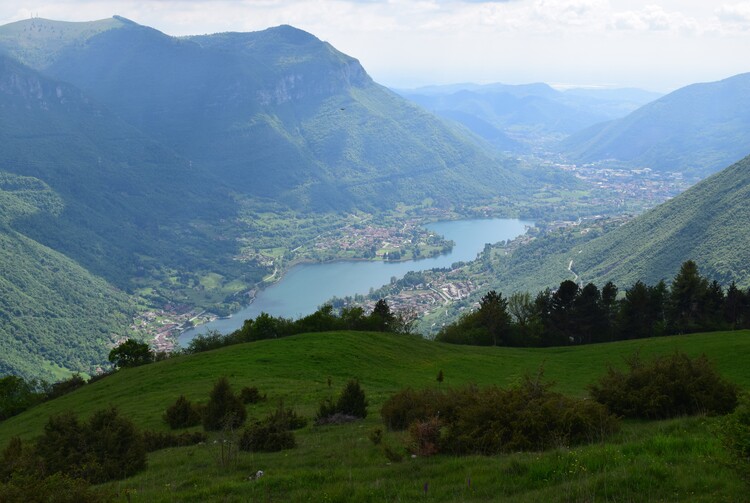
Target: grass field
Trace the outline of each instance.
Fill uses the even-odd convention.
[[[644,355],[668,353],[678,349],[694,356],[705,352],[722,374],[746,390],[750,389],[750,331],[679,336],[568,348],[527,349],[451,346],[414,338],[372,333],[333,333],[306,335],[240,345],[120,372],[0,424],[0,446],[15,434],[29,439],[40,432],[49,415],[71,409],[84,416],[111,403],[144,429],[167,431],[160,415],[181,394],[203,403],[217,377],[226,375],[237,392],[243,386],[256,386],[269,395],[268,402],[248,407],[249,417],[262,417],[281,400],[304,416],[313,417],[320,400],[337,393],[349,378],[358,378],[370,401],[370,415],[363,421],[343,426],[307,427],[296,433],[298,448],[273,454],[241,453],[222,464],[216,437],[204,445],[164,450],[149,455],[149,469],[129,479],[105,485],[126,501],[413,501],[418,498],[437,501],[747,501],[747,487],[728,465],[728,458],[715,434],[720,418],[700,417],[654,422],[625,422],[622,431],[605,443],[538,453],[521,453],[499,456],[406,458],[401,462],[392,462],[368,438],[369,431],[382,426],[378,410],[385,399],[401,387],[434,387],[439,369],[446,375],[442,386],[458,386],[467,383],[508,385],[543,366],[545,376],[558,383],[555,389],[569,395],[586,396],[586,386],[603,373],[608,364],[623,365],[623,357],[639,349]],[[384,442],[401,453],[406,439],[401,433],[385,433]],[[267,474],[255,482],[246,478],[260,469]]]

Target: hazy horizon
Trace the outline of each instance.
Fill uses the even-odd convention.
[[[0,25],[33,17],[69,21],[88,21],[119,15],[175,36],[232,31],[255,31],[286,23],[309,32],[359,60],[376,81],[389,87],[404,89],[469,82],[518,84],[544,82],[567,87],[631,87],[664,93],[692,83],[720,80],[750,70],[743,57],[750,44],[750,1],[713,4],[698,1],[668,0],[643,1],[607,0],[429,0],[416,2],[401,0],[113,0],[40,0],[23,6],[0,5]]]

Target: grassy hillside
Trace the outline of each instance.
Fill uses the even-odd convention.
[[[0,423],[0,445],[16,434],[29,439],[39,432],[48,415],[71,409],[85,415],[113,403],[144,429],[167,430],[159,417],[180,393],[195,401],[205,401],[214,380],[226,374],[235,389],[252,384],[269,395],[268,403],[249,406],[250,417],[259,417],[273,408],[279,399],[307,417],[313,415],[320,400],[338,391],[349,378],[358,377],[370,401],[370,414],[364,422],[341,426],[307,427],[296,434],[299,444],[296,450],[272,454],[241,453],[236,467],[222,467],[217,464],[218,447],[213,444],[162,451],[149,455],[149,470],[130,479],[107,486],[140,501],[195,501],[220,498],[227,501],[246,501],[254,498],[304,502],[313,494],[335,501],[410,500],[423,495],[425,483],[429,483],[428,496],[437,501],[588,501],[595,499],[621,501],[687,499],[698,501],[732,500],[742,495],[743,485],[723,463],[724,454],[709,428],[716,420],[706,418],[626,424],[622,433],[607,443],[549,452],[487,457],[480,456],[419,458],[391,464],[367,438],[369,430],[380,425],[379,407],[390,394],[403,386],[426,387],[437,386],[435,378],[441,368],[445,375],[444,387],[470,383],[507,385],[544,365],[545,376],[559,382],[557,389],[571,395],[584,396],[586,385],[602,374],[608,364],[623,365],[622,358],[639,348],[644,355],[668,353],[678,349],[693,355],[706,353],[723,375],[750,390],[750,379],[744,364],[750,356],[750,332],[701,334],[569,348],[527,349],[460,347],[386,334],[341,332],[298,336],[246,344],[126,370]],[[395,447],[403,443],[402,434],[388,433],[385,440]],[[261,468],[267,475],[257,482],[247,482],[246,477]],[[330,376],[333,389],[326,386]]]
[[[647,167],[657,171],[680,172],[692,177],[702,178],[746,156],[750,139],[750,74],[742,74],[717,82],[689,85],[642,107],[624,118],[594,126],[574,135],[562,142],[561,148],[572,159],[579,162],[592,162],[606,160],[622,161],[633,167]]]

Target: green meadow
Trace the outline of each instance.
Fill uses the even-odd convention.
[[[160,416],[181,393],[194,402],[206,402],[209,391],[220,375],[228,377],[236,393],[244,386],[255,386],[268,395],[268,401],[248,406],[248,417],[259,419],[275,408],[280,400],[311,420],[307,427],[295,432],[297,448],[276,453],[234,452],[224,440],[234,440],[239,432],[213,434],[206,444],[158,451],[148,455],[148,469],[133,477],[101,486],[122,501],[537,501],[747,501],[747,486],[730,465],[730,459],[717,437],[722,418],[700,416],[662,421],[624,421],[621,432],[603,442],[569,449],[563,446],[551,451],[491,456],[453,456],[413,457],[404,450],[409,442],[405,433],[384,432],[382,444],[376,446],[367,438],[372,430],[383,427],[378,411],[385,399],[402,387],[455,387],[470,383],[505,386],[542,369],[545,378],[556,382],[555,390],[573,396],[585,397],[587,387],[611,365],[624,366],[624,358],[638,350],[645,356],[682,351],[694,356],[705,353],[721,373],[745,390],[750,389],[750,331],[739,331],[668,337],[567,348],[524,349],[453,346],[412,337],[375,333],[341,332],[303,335],[239,345],[190,356],[182,356],[138,368],[127,369],[0,423],[0,446],[16,435],[29,439],[39,434],[49,416],[70,409],[83,416],[113,404],[142,429],[168,431]],[[320,401],[338,393],[349,378],[358,378],[370,402],[368,418],[346,425],[315,427],[311,423]],[[265,475],[256,481],[248,477],[262,469]],[[435,378],[441,369],[446,377],[441,385]]]

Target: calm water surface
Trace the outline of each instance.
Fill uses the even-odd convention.
[[[217,330],[223,333],[228,333],[241,327],[245,319],[257,317],[263,311],[275,316],[294,318],[312,313],[323,303],[335,296],[342,297],[368,293],[371,288],[377,288],[389,282],[392,277],[402,278],[406,272],[448,267],[455,262],[474,260],[486,244],[514,238],[525,233],[531,222],[514,219],[477,219],[475,220],[445,221],[428,224],[427,228],[454,241],[455,245],[450,253],[420,260],[394,263],[384,262],[343,261],[321,264],[301,264],[290,269],[279,282],[257,293],[255,300],[228,319],[220,319],[184,332],[178,339],[183,347],[194,337],[209,330]]]

